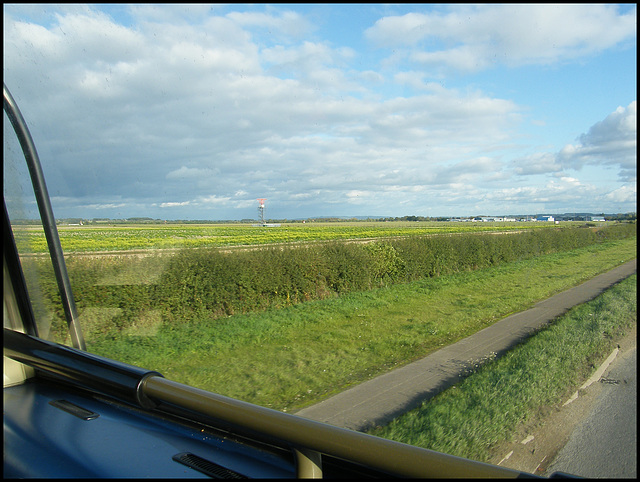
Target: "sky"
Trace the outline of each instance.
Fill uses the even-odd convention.
[[[258,199],[264,197],[266,219],[302,219],[324,216],[453,216],[635,212],[637,200],[636,105],[636,4],[537,5],[463,4],[223,4],[115,4],[3,4],[3,79],[27,120],[41,159],[56,217],[238,220],[259,218]]]

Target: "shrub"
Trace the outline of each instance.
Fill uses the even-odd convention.
[[[398,281],[404,274],[404,261],[401,257],[396,249],[392,244],[385,242],[377,242],[364,245],[366,251],[370,257],[368,265],[372,282],[376,285],[382,285],[386,283],[393,283]]]
[[[119,328],[125,328],[146,309],[163,310],[165,321],[176,322],[203,318],[214,318],[273,308],[365,290],[375,287],[486,267],[521,260],[554,252],[570,250],[596,243],[636,236],[636,223],[621,223],[606,227],[593,229],[561,228],[557,229],[541,229],[509,234],[474,234],[427,236],[412,236],[393,240],[368,243],[340,241],[302,246],[284,246],[226,252],[213,248],[186,249],[171,257],[165,264],[153,261],[133,267],[125,260],[98,259],[88,260],[70,260],[70,275],[79,311],[88,306],[118,307],[120,311],[112,322]],[[40,286],[28,288],[41,290],[45,302],[42,310],[52,313],[55,331],[65,326],[54,276],[50,273],[45,276]],[[143,266],[155,270],[159,278],[139,284],[127,282],[105,286],[99,278],[118,275],[123,270],[135,271]],[[48,260],[24,261],[25,269],[42,269]]]

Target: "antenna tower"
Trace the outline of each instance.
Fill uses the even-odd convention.
[[[260,215],[260,220],[263,226],[264,225],[265,225],[264,215],[265,205],[266,198],[258,198],[259,204],[258,210]]]

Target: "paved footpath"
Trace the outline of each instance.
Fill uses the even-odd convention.
[[[530,309],[510,316],[454,344],[441,349],[422,359],[358,385],[317,404],[298,411],[299,416],[345,428],[363,431],[375,425],[384,424],[401,414],[418,406],[424,401],[456,383],[477,363],[492,356],[499,356],[574,306],[591,300],[611,286],[636,272],[636,260],[634,259],[573,288],[538,303]]]

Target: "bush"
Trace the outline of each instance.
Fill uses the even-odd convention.
[[[398,253],[396,249],[392,244],[383,242],[377,242],[364,245],[366,251],[371,258],[368,264],[371,280],[376,285],[382,285],[386,283],[393,283],[398,281],[404,273],[405,263]]]
[[[283,306],[358,291],[395,283],[488,267],[560,251],[574,249],[595,243],[635,235],[635,224],[622,224],[596,230],[562,228],[554,229],[543,229],[505,235],[485,234],[409,237],[392,241],[367,243],[337,241],[314,246],[267,248],[226,253],[213,249],[185,250],[171,260],[160,281],[157,292],[159,300],[173,319],[190,319],[196,316],[216,317]]]
[[[483,268],[551,253],[575,249],[597,243],[636,236],[636,223],[620,223],[608,227],[589,229],[564,228],[535,230],[508,234],[474,234],[431,236],[411,236],[390,241],[368,243],[349,241],[340,241],[302,246],[271,247],[223,252],[214,248],[185,249],[168,260],[166,264],[151,260],[139,265],[123,267],[132,264],[124,260],[99,259],[87,260],[70,260],[69,272],[79,311],[89,306],[111,307],[121,309],[112,322],[119,329],[127,327],[146,309],[162,310],[165,321],[178,322],[204,318],[208,319],[273,308],[365,290],[381,286]],[[41,311],[50,313],[55,331],[66,326],[52,272],[44,276],[41,286],[28,288],[42,291],[44,305]],[[131,271],[148,270],[157,272],[159,277],[137,285],[135,281],[109,285],[99,284],[100,278],[117,277],[125,268]],[[33,260],[24,263],[26,269],[44,270],[47,260]]]

